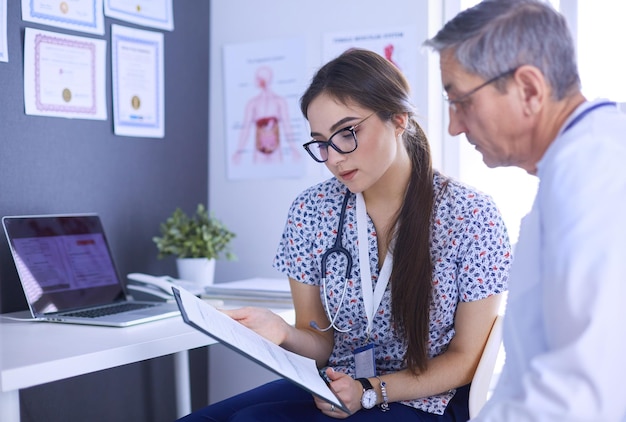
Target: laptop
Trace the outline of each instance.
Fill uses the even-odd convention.
[[[6,216],[1,220],[32,317],[36,320],[55,322],[122,327],[138,324],[181,315],[175,303],[144,301],[134,301],[127,297],[124,285],[118,276],[100,218],[97,214],[74,214],[68,215]]]

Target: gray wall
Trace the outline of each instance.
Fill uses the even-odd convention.
[[[192,212],[198,202],[206,202],[208,189],[208,145],[209,1],[174,0],[175,28],[173,32],[164,31],[165,59],[165,139],[118,137],[113,134],[110,63],[110,24],[132,25],[106,18],[106,35],[94,37],[107,40],[107,95],[108,121],[94,121],[28,116],[24,114],[23,85],[23,49],[24,27],[31,27],[77,35],[85,35],[21,21],[20,1],[8,0],[8,33],[9,63],[0,63],[0,215],[40,213],[95,212],[100,213],[121,276],[136,271],[157,274],[175,274],[174,259],[158,260],[151,238],[158,233],[160,224],[177,206]],[[160,359],[24,390],[21,396],[23,421],[169,421],[174,419],[173,365],[170,356]],[[0,239],[0,313],[24,310],[26,305],[4,235]]]

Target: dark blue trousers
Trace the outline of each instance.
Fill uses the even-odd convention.
[[[253,421],[272,422],[290,421],[305,422],[326,422],[339,420],[322,414],[317,408],[310,393],[287,380],[281,379],[224,400],[194,412],[178,421],[183,422],[227,422],[249,422]],[[405,421],[430,422],[466,422],[469,418],[468,402],[469,390],[469,385],[457,389],[455,395],[448,405],[443,416],[429,413],[398,403],[390,403],[390,410],[384,413],[377,407],[370,410],[361,410],[348,417],[348,421],[352,422]]]

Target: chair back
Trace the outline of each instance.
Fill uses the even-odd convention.
[[[495,319],[483,351],[478,365],[472,380],[469,395],[469,410],[470,418],[476,417],[486,402],[488,397],[496,363],[502,342],[502,322],[504,316],[499,314]]]

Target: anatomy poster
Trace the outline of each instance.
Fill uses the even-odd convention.
[[[396,65],[403,73],[411,86],[416,86],[418,56],[417,51],[420,42],[417,38],[416,30],[412,27],[400,27],[380,30],[324,33],[323,56],[324,64],[336,57],[349,48],[363,48],[375,51]]]
[[[307,140],[306,126],[299,108],[299,99],[306,87],[305,40],[289,39],[285,40],[257,42],[224,46],[223,53],[224,63],[226,138],[227,145],[226,154],[228,178],[232,180],[280,178],[298,178],[304,175],[306,167],[303,163],[306,153],[301,145]]]

